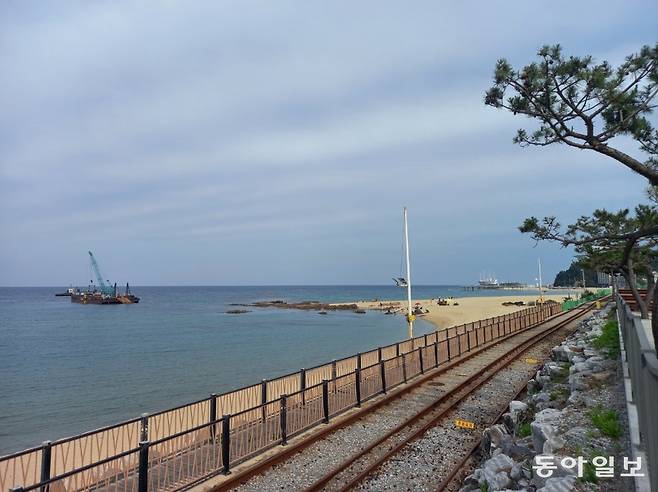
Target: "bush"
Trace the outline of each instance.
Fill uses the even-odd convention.
[[[600,405],[593,408],[589,413],[589,415],[593,425],[604,435],[617,440],[622,434],[622,428],[616,411],[603,409]]]

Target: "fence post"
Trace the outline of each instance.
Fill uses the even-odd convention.
[[[357,354],[357,360],[356,367],[360,370],[362,367],[362,357],[360,352],[358,353]]]
[[[222,455],[223,473],[226,475],[230,474],[230,414],[222,416],[222,444],[221,442]]]
[[[406,354],[402,354],[402,362],[403,376],[403,380],[405,384],[407,381],[407,377],[406,358]]]
[[[460,335],[457,335],[458,354],[459,355],[463,354],[462,353],[461,346],[461,339]],[[466,332],[467,338],[468,340],[468,332]]]
[[[361,369],[362,368],[358,367],[355,371],[355,376],[356,380],[355,382],[356,394],[356,405],[357,407],[361,407]]]
[[[267,379],[263,379],[261,382],[261,396],[262,414],[262,421],[265,422],[266,418],[266,409],[265,405],[267,402],[268,397],[267,394]]]
[[[424,372],[424,367],[423,352],[423,348],[419,348],[418,350],[419,352],[420,370],[421,374],[425,373]]]
[[[400,346],[398,341],[396,344],[396,357],[399,357],[400,355]]]
[[[45,482],[50,480],[51,460],[51,452],[52,448],[51,441],[48,440],[43,442],[42,449],[41,467],[40,482]],[[44,486],[40,488],[40,492],[46,492],[49,488],[48,486]]]
[[[381,362],[382,360],[382,347],[378,347],[378,362]]]
[[[325,424],[329,424],[329,387],[328,382],[326,379],[322,381],[322,387],[323,409],[323,420]]]
[[[282,442],[281,444],[285,446],[287,443],[287,396],[285,395],[281,395],[280,402],[280,426],[281,432]]]
[[[385,362],[386,361],[380,361],[380,373],[382,384],[382,390],[383,394],[386,394],[387,390],[386,383]]]
[[[447,360],[450,361],[451,359],[450,341],[450,338],[447,337],[446,339],[447,351]]]
[[[140,441],[139,446],[139,457],[138,480],[138,492],[148,492],[148,465],[149,443],[148,441]]]
[[[217,419],[217,394],[213,392],[210,396],[210,405],[209,420],[212,424],[210,427],[211,440],[214,442],[216,438],[216,423],[212,423]]]
[[[428,334],[425,334],[424,337],[424,346],[427,346],[428,344]]]
[[[140,442],[143,441],[147,441],[148,439],[148,420],[149,414],[147,413],[142,413],[140,419]]]
[[[305,405],[305,400],[306,378],[306,372],[305,368],[301,368],[300,371],[300,386],[302,405]]]
[[[439,357],[438,340],[436,340],[434,344],[435,358],[435,368],[438,367],[439,363]]]

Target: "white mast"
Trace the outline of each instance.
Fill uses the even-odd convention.
[[[538,258],[539,278],[539,287],[540,299],[540,303],[543,304],[544,302],[543,296],[542,279],[541,263],[541,259],[539,258]]]
[[[410,260],[409,249],[408,228],[407,213],[407,209],[408,208],[404,207],[404,230],[405,242],[406,264],[407,295],[408,299],[408,312],[407,316],[408,326],[408,334],[409,338],[413,338],[413,323],[414,317],[412,311],[411,286]]]

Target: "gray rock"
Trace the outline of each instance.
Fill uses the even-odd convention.
[[[589,362],[590,370],[593,373],[599,373],[605,371],[606,367],[607,366],[603,363],[595,361],[590,363]]]
[[[581,427],[572,427],[560,436],[569,444],[572,449],[578,447],[585,448],[589,441],[588,434],[588,429]]]
[[[495,450],[501,448],[505,436],[509,437],[507,430],[504,425],[498,424],[484,430],[481,442],[481,450],[487,455],[492,455]]]
[[[549,437],[543,444],[543,454],[555,455],[557,450],[563,449],[566,443],[562,437],[553,435]]]
[[[506,489],[513,483],[507,473],[503,471],[499,472],[493,472],[486,469],[485,468],[483,480],[482,479],[481,484],[483,484],[485,480],[489,486],[489,490],[499,491],[502,489]]]
[[[511,470],[509,474],[511,479],[515,481],[516,481],[520,480],[523,476],[523,471],[521,465],[517,463],[515,463]]]
[[[577,362],[570,367],[569,372],[571,374],[580,373],[585,372],[590,370],[591,368],[590,364],[587,362]]]
[[[512,416],[513,418],[517,416],[518,416],[519,413],[527,411],[528,407],[528,406],[525,402],[515,400],[510,402],[509,407],[509,412]]]
[[[495,473],[502,472],[509,472],[514,465],[514,461],[508,456],[504,454],[500,454],[486,461],[483,468],[485,472],[488,471]]]
[[[569,376],[569,385],[571,392],[578,391],[586,391],[590,389],[592,381],[588,378],[589,374],[587,373],[576,373]]]
[[[506,454],[511,457],[516,461],[523,461],[533,456],[533,452],[529,447],[522,445],[517,444],[513,444],[510,448]]]
[[[537,404],[542,402],[546,402],[550,401],[550,396],[548,393],[544,392],[540,392],[535,394],[534,394],[531,399],[534,404]]]
[[[516,422],[513,419],[511,414],[510,413],[506,413],[502,415],[501,419],[502,423],[505,427],[508,433],[513,433],[516,426]]]
[[[543,367],[541,371],[542,375],[546,375],[552,378],[553,377],[557,376],[562,373],[563,367],[563,363],[551,362],[547,362]]]
[[[542,388],[551,383],[551,377],[547,375],[540,375],[535,378],[535,379],[538,384],[540,388]]]
[[[530,379],[527,384],[526,389],[528,394],[532,394],[539,390],[540,388],[536,380],[534,379]]]
[[[552,356],[556,361],[565,362],[570,362],[570,356],[572,352],[567,345],[560,345],[552,348]]]
[[[557,427],[552,424],[562,419],[562,413],[558,410],[550,408],[542,410],[535,415],[535,419],[531,424],[532,436],[534,449],[540,453],[543,449],[544,441],[557,434]]]
[[[563,417],[562,411],[551,409],[547,409],[536,413],[534,420],[537,422],[543,422],[541,423],[550,422],[560,421]]]
[[[573,491],[576,483],[576,478],[572,476],[567,476],[565,477],[552,477],[547,479],[544,486],[536,491],[538,492],[568,492]]]
[[[547,440],[556,435],[557,431],[556,427],[548,423],[533,421],[531,424],[533,443],[534,449],[540,452],[543,451],[544,444]],[[546,409],[545,411],[550,409]]]
[[[583,351],[583,355],[587,358],[590,358],[598,355],[598,353],[594,350],[588,348]]]
[[[583,394],[579,391],[573,391],[567,400],[567,404],[570,405],[580,406],[584,404]]]

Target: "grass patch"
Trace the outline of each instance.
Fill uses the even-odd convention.
[[[595,484],[598,483],[598,478],[596,475],[596,467],[589,461],[583,464],[583,476],[579,479],[583,482],[587,482]]]
[[[593,425],[604,435],[617,440],[622,434],[622,430],[618,415],[616,411],[603,409],[601,406],[596,406],[589,412],[589,416]]]
[[[518,436],[522,438],[530,436],[532,433],[532,431],[530,423],[524,423],[519,426],[518,432]]]
[[[480,492],[489,492],[490,488],[490,487],[487,481],[486,481],[480,485]]]
[[[617,359],[620,355],[620,346],[617,321],[609,319],[602,328],[602,334],[593,340],[593,344],[596,348],[605,352],[608,358]]]

